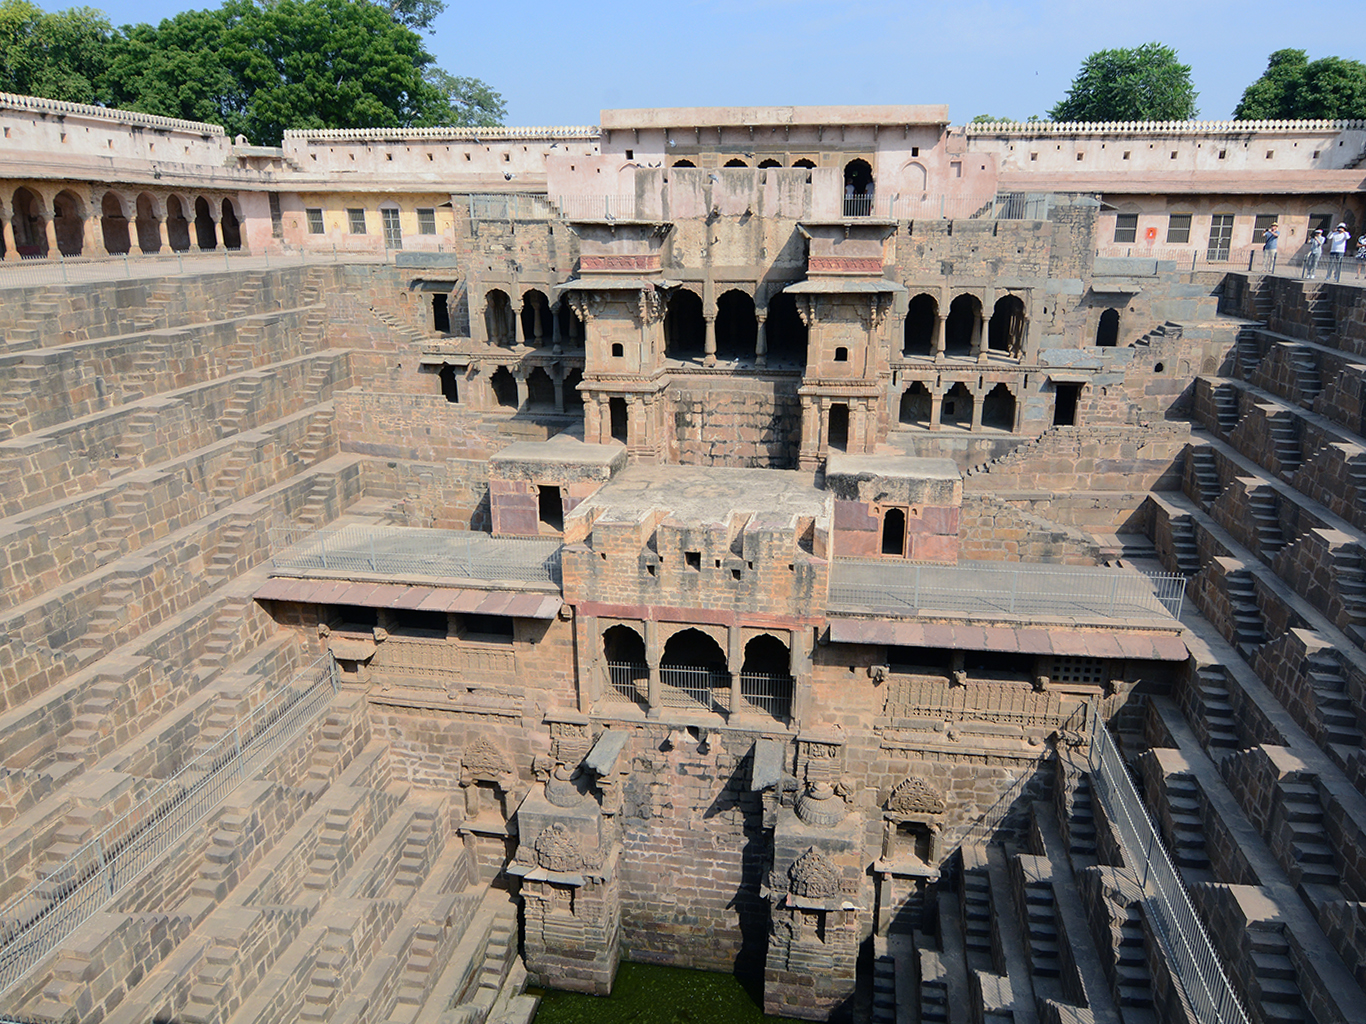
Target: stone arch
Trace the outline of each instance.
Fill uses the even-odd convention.
[[[527,377],[527,406],[543,409],[553,409],[555,405],[555,391],[553,381],[544,367],[538,366],[531,370]]]
[[[1016,407],[1016,399],[1010,388],[1004,383],[997,383],[983,399],[981,425],[986,427],[1014,432]]]
[[[488,341],[492,344],[511,346],[515,341],[513,328],[514,316],[509,296],[502,289],[492,288],[485,295],[485,323]]]
[[[490,378],[490,383],[497,407],[517,409],[519,405],[518,392],[516,380],[506,366],[498,366]]]
[[[906,511],[899,507],[891,507],[884,510],[882,517],[880,550],[881,554],[897,557],[904,556],[906,543],[907,525]]]
[[[220,223],[223,245],[225,249],[240,250],[242,245],[240,219],[231,200],[224,197],[221,206],[221,218]]]
[[[170,195],[166,201],[167,215],[167,231],[169,247],[174,251],[183,252],[191,249],[190,221],[188,220],[186,202],[180,196]]]
[[[664,645],[660,664],[703,664],[724,669],[727,663],[725,652],[727,637],[727,628],[702,624],[673,623],[672,628],[660,623],[660,638]],[[696,657],[688,652],[696,653]]]
[[[996,301],[988,326],[987,344],[990,350],[1010,353],[1018,355],[1023,350],[1026,324],[1024,303],[1020,297],[1015,295],[1006,295]]]
[[[978,297],[969,293],[964,293],[956,296],[951,302],[949,314],[945,326],[944,350],[946,355],[970,355],[981,319],[982,303]]]
[[[756,353],[757,325],[754,299],[741,289],[730,289],[718,297],[717,304],[716,336],[718,357],[732,359],[752,359]]]
[[[904,329],[903,355],[932,355],[934,333],[938,326],[938,301],[934,296],[927,293],[920,293],[913,297],[909,304]]]
[[[216,233],[209,203],[205,197],[199,195],[194,202],[194,235],[198,246],[201,250],[210,251],[217,247]]]
[[[558,319],[559,334],[562,344],[572,347],[583,348],[584,334],[582,322],[574,311],[567,300],[561,299],[555,307],[554,314]]]
[[[911,383],[901,395],[898,413],[898,420],[900,424],[927,427],[931,424],[932,410],[932,397],[924,382],[917,381]]]
[[[12,223],[16,248],[20,257],[49,255],[46,229],[47,213],[39,196],[27,187],[19,187],[14,192],[11,199]]]
[[[549,322],[549,302],[544,292],[538,289],[528,289],[523,293],[520,313],[522,337],[528,344],[542,345]]]
[[[770,633],[762,633],[748,640],[744,647],[744,655],[741,671],[747,673],[752,672],[785,675],[790,674],[791,664],[790,648],[787,642]]]
[[[762,160],[757,164],[760,169],[780,168],[783,166],[781,162],[775,158],[770,157]]]
[[[925,192],[927,188],[927,171],[924,165],[918,161],[912,160],[904,164],[901,169],[902,187],[904,191],[917,192]]]
[[[691,160],[686,158],[682,158],[674,161],[671,165],[672,168],[695,168],[696,164]]]
[[[664,703],[670,706],[716,711],[729,709],[730,678],[727,672],[727,661],[722,644],[702,629],[689,627],[676,632],[667,639],[660,663],[660,677]]]
[[[160,233],[155,200],[149,193],[143,192],[137,196],[134,203],[135,215],[135,227],[139,248],[145,253],[158,253],[161,247]]]
[[[667,357],[675,359],[699,359],[704,355],[706,330],[701,298],[690,289],[679,288],[669,297],[664,321],[665,351]]]
[[[743,159],[736,157],[727,161],[724,165],[725,168],[748,168],[750,165]]]
[[[86,213],[86,205],[72,190],[61,190],[53,200],[53,219],[59,252],[65,256],[78,256],[84,252],[84,233]]]
[[[785,293],[778,293],[768,301],[765,328],[768,366],[782,365],[802,368],[806,366],[808,347],[808,329],[798,313],[795,298]]]
[[[815,162],[809,158],[799,158],[793,162],[792,167],[810,170],[814,169],[816,166]]]
[[[872,166],[866,159],[855,158],[846,163],[843,171],[844,193],[844,216],[865,216],[870,215],[874,196],[874,182]]]
[[[609,662],[643,664],[647,662],[645,642],[639,631],[632,627],[624,624],[615,624],[603,631],[602,639],[604,658]]]
[[[122,200],[113,190],[105,192],[101,200],[101,226],[104,248],[110,255],[119,255],[129,253],[131,245],[128,216],[124,209]]]
[[[1118,345],[1120,314],[1116,308],[1111,307],[1104,310],[1099,317],[1096,336],[1096,347],[1114,347]]]
[[[750,639],[745,645],[740,678],[741,699],[745,707],[765,712],[780,720],[790,718],[794,687],[791,672],[791,658],[789,644],[769,633],[763,633]]]
[[[968,427],[972,421],[974,398],[967,386],[961,381],[954,384],[944,395],[941,406],[940,422],[944,425]]]

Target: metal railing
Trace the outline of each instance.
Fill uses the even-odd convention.
[[[489,220],[551,220],[559,217],[559,211],[547,195],[532,193],[472,193],[463,197],[470,221]]]
[[[1146,245],[1135,243],[1111,243],[1097,247],[1096,255],[1101,258],[1129,258],[1173,262],[1182,270],[1195,270],[1207,266],[1213,269],[1271,273],[1286,277],[1307,277],[1315,273],[1320,281],[1326,277],[1330,255],[1326,250],[1316,259],[1310,259],[1306,246],[1295,248],[1288,245],[1278,252],[1273,270],[1268,270],[1265,251],[1262,245],[1231,247],[1211,247],[1204,243],[1184,245]],[[1344,277],[1356,277],[1355,241],[1341,262]]]
[[[1144,911],[1167,954],[1171,972],[1192,1007],[1194,1020],[1224,1024],[1247,1024],[1248,1019],[1201,922],[1193,909],[1185,886],[1148,815],[1119,752],[1099,714],[1092,713],[1089,761],[1092,787],[1118,837],[1127,864],[1142,888]]]
[[[283,253],[255,252],[222,248],[206,251],[170,251],[138,255],[122,254],[95,256],[48,256],[25,255],[16,261],[0,261],[0,289],[46,285],[87,283],[138,278],[231,271],[282,268],[310,263],[385,262],[393,257],[382,251],[348,251],[331,248],[301,249]]]
[[[740,675],[740,698],[745,706],[767,713],[776,720],[785,721],[790,718],[795,684],[792,675],[742,671]]]
[[[564,218],[569,220],[634,219],[637,213],[637,199],[635,195],[562,195],[554,198],[554,204]]]
[[[661,689],[661,703],[664,707],[724,713],[730,711],[730,673],[702,667],[684,666],[661,666],[660,671]]]
[[[608,662],[607,667],[610,685],[604,696],[607,701],[617,703],[626,702],[633,703],[643,708],[648,707],[648,689],[649,667],[646,663],[622,662]]]
[[[1133,620],[1158,620],[1179,616],[1186,580],[1181,574],[1147,574],[1121,569],[1031,565],[1022,563],[962,562],[955,565],[913,564],[884,559],[836,558],[831,568],[829,606],[834,609],[909,616],[928,611],[1016,617],[1063,616],[1088,621]]]
[[[368,575],[434,577],[560,585],[562,544],[558,539],[494,537],[479,532],[353,524],[328,533],[300,527],[271,528],[272,567],[291,574],[313,571],[354,573]]]
[[[0,993],[7,991],[53,951],[84,922],[107,905],[215,809],[231,791],[270,761],[329,705],[337,689],[336,669],[330,655],[325,655],[239,720],[237,724],[38,882],[0,909]]]

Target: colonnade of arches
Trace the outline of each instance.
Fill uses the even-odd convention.
[[[749,362],[762,366],[805,368],[809,332],[798,314],[794,297],[783,293],[772,296],[763,308],[758,307],[751,295],[740,289],[727,289],[716,298],[715,311],[709,314],[699,294],[687,288],[678,288],[668,298],[663,325],[666,357],[679,360],[710,361],[710,356],[721,360]]]
[[[939,300],[931,294],[919,293],[910,300],[905,321],[902,355],[937,358],[954,357],[989,358],[992,353],[1016,357],[1023,355],[1028,329],[1028,319],[1023,299],[1016,295],[1006,295],[996,299],[989,319],[985,313],[982,299],[972,293],[961,293],[953,297],[947,310],[941,309]]]
[[[43,258],[206,251],[242,248],[241,216],[232,198],[143,192],[132,194],[112,189],[101,192],[68,187],[51,192],[32,186],[19,186],[0,193],[0,256],[4,259]]]
[[[602,631],[601,643],[606,669],[605,701],[617,703],[634,703],[643,710],[658,706],[722,713],[760,713],[784,721],[791,717],[795,686],[791,673],[790,644],[769,632],[752,636],[729,655],[714,636],[696,627],[678,628],[668,636],[661,649],[650,650],[642,633],[631,625],[615,624]]]
[[[485,292],[483,312],[485,335],[489,343],[509,347],[520,344],[535,347],[550,346],[557,349],[563,347],[582,348],[584,344],[583,324],[566,301],[560,300],[552,304],[544,292],[535,288],[523,290],[516,304],[505,289],[494,287]]]
[[[934,430],[944,427],[978,430],[983,428],[1015,432],[1017,424],[1017,398],[1011,387],[1004,382],[981,382],[976,388],[962,380],[937,386],[920,381],[910,382],[901,392],[897,410],[897,419],[900,424]]]
[[[582,371],[575,366],[564,372],[538,365],[524,370],[498,365],[488,377],[493,406],[498,408],[536,413],[581,413],[584,398],[577,387],[582,381]]]

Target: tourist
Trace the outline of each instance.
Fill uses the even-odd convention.
[[[1316,275],[1316,269],[1325,241],[1322,228],[1315,230],[1308,240],[1308,248],[1305,255],[1302,273],[1302,277],[1306,279],[1314,279]]]
[[[1340,281],[1343,260],[1345,256],[1347,243],[1351,239],[1345,223],[1340,223],[1334,231],[1328,236],[1329,246],[1329,261],[1325,276],[1325,281],[1331,276],[1334,281]]]
[[[1276,265],[1279,234],[1278,224],[1273,223],[1263,234],[1264,250],[1263,268],[1265,273],[1274,273]]]
[[[1363,275],[1363,268],[1366,268],[1366,232],[1362,235],[1358,237],[1355,255],[1356,271],[1355,278],[1360,279]]]

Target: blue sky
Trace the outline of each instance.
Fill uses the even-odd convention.
[[[1366,61],[1362,0],[1320,0],[1306,9],[1267,0],[1133,0],[1123,3],[980,0],[822,0],[595,0],[588,3],[451,0],[426,43],[443,67],[455,74],[482,78],[508,101],[509,125],[594,124],[601,108],[706,105],[947,103],[954,124],[984,112],[1022,119],[1044,112],[1064,95],[1082,60],[1094,50],[1159,41],[1174,47],[1192,70],[1202,119],[1228,118],[1246,86],[1262,73],[1269,53],[1284,46],[1306,49],[1311,58],[1333,55]],[[92,0],[117,24],[155,20],[201,4],[162,0]],[[50,10],[74,4],[40,0]]]

